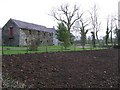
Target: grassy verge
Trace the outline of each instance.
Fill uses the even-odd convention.
[[[14,54],[20,54],[31,53],[35,53],[48,52],[52,52],[65,51],[75,51],[88,50],[96,50],[101,48],[92,48],[88,47],[84,49],[80,47],[76,46],[77,47],[73,46],[72,46],[66,49],[66,50],[61,46],[39,46],[37,51],[27,51],[27,47],[14,47],[8,46],[4,46],[3,49],[3,54],[9,54],[7,55]]]

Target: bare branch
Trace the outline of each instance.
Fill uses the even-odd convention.
[[[72,15],[70,17],[70,21],[72,19],[75,14],[79,9],[76,5],[74,5],[74,9]]]
[[[79,7],[78,7],[75,5],[74,4],[73,11],[70,10],[72,9],[70,9],[68,4],[64,5],[61,5],[59,9],[58,8],[56,12],[53,12],[53,15],[52,15],[56,20],[61,21],[67,26],[68,31],[70,31],[70,30],[72,26],[75,22],[76,21],[81,18],[82,14],[81,14],[76,17],[77,13],[79,9]]]
[[[79,16],[74,20],[73,21],[70,26],[71,26],[78,20],[82,17],[83,13],[81,15],[77,15]]]
[[[65,23],[66,24],[68,23],[60,17],[56,17],[58,16],[55,14],[58,14],[53,12],[53,17],[57,20]]]

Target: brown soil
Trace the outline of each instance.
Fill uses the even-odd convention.
[[[3,75],[9,75],[13,79],[23,83],[26,85],[26,88],[44,88],[42,87],[49,88],[91,88],[89,87],[96,88],[118,88],[118,81],[119,77],[118,72],[118,49],[110,49],[106,50],[85,51],[73,52],[62,52],[42,53],[31,54],[11,55],[3,55],[2,67]]]

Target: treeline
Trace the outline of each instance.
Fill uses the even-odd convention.
[[[107,19],[106,20],[106,25],[104,29],[101,29],[101,17],[99,15],[98,9],[96,4],[90,9],[92,10],[82,11],[79,6],[75,5],[73,5],[73,7],[68,4],[63,4],[58,7],[59,8],[54,8],[50,15],[56,20],[58,24],[56,28],[56,36],[59,41],[59,44],[63,46],[64,46],[65,50],[66,49],[70,46],[74,44],[76,47],[76,43],[77,44],[81,45],[84,50],[86,44],[88,44],[92,46],[93,48],[98,47],[120,47],[120,30],[118,28],[117,23],[118,19],[117,19],[116,15],[109,15]],[[40,37],[36,37],[34,40],[30,40],[27,45],[28,45],[28,50],[37,50],[38,47],[40,42],[39,42]],[[80,39],[78,40],[76,40],[76,35],[72,35],[74,34],[71,32],[77,33],[75,32],[79,33],[80,37]],[[51,38],[46,36],[44,41],[46,44],[46,49],[47,51],[47,47],[48,43],[47,38]],[[105,32],[103,37],[101,38],[99,38],[99,32]],[[89,33],[89,37],[87,37],[88,35]],[[114,38],[113,36],[114,34]]]
[[[116,23],[117,21],[117,17],[114,15],[108,16],[107,20],[106,21],[106,28],[104,28],[105,34],[106,35],[102,38],[98,38],[100,37],[98,36],[100,31],[102,32],[101,27],[101,18],[100,20],[98,9],[96,4],[93,6],[91,10],[88,10],[84,12],[82,11],[81,13],[79,6],[75,5],[72,7],[71,8],[69,4],[66,4],[62,5],[58,8],[56,8],[53,10],[51,15],[56,19],[58,24],[57,29],[57,38],[60,42],[65,48],[65,49],[70,46],[70,45],[79,43],[83,48],[84,48],[86,44],[91,44],[93,48],[97,46],[103,47],[102,46],[108,47],[113,46],[119,45],[119,41],[120,43],[119,36],[120,36],[119,31],[117,27],[118,27]],[[71,32],[71,29],[74,33],[75,32],[77,31],[80,35],[80,40],[76,40],[75,42],[76,35],[75,37]],[[88,31],[91,35],[88,39],[87,37]],[[113,39],[113,35],[114,33],[114,37]],[[78,23],[77,24],[77,25],[74,24]]]

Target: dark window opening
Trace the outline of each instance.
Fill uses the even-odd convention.
[[[44,36],[46,36],[46,33],[44,31]]]
[[[11,25],[9,28],[9,39],[13,39],[13,27]]]
[[[52,36],[52,33],[48,34],[51,36]]]
[[[40,31],[38,31],[38,35],[40,35]]]
[[[31,30],[29,30],[29,34],[31,35]]]
[[[40,44],[43,42],[41,39]]]

